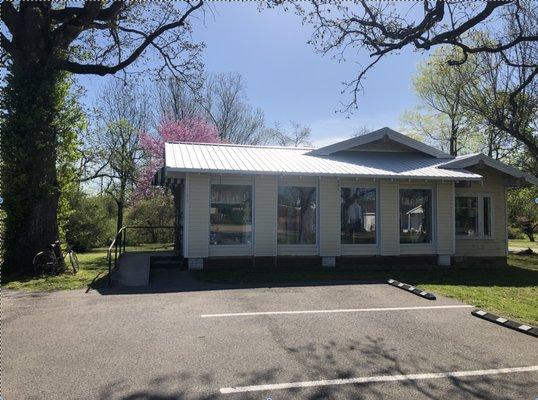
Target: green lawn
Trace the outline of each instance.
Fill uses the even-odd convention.
[[[509,242],[509,247],[511,247],[530,248],[534,250],[538,250],[538,242],[532,242],[527,239],[510,239]]]
[[[89,251],[85,253],[77,253],[80,265],[80,269],[77,274],[63,274],[56,276],[37,277],[26,276],[3,282],[3,288],[18,290],[39,291],[61,290],[87,288],[90,283],[95,280],[101,282],[108,272],[108,264],[106,260],[106,249],[102,248]]]
[[[10,280],[9,279],[2,283],[4,288],[16,290],[39,291],[64,290],[87,288],[91,283],[94,288],[98,285],[106,284],[106,278],[108,271],[108,264],[106,258],[107,248],[99,248],[83,253],[77,253],[80,265],[80,269],[77,274],[71,274],[67,273],[56,276],[37,277],[29,276],[18,277]],[[125,251],[146,251],[169,250],[174,246],[171,244],[144,244],[136,246],[127,246]]]
[[[389,271],[361,271],[353,268],[277,271],[252,271],[248,270],[222,271],[201,271],[196,273],[198,279],[209,282],[228,283],[270,283],[274,284],[299,281],[348,280],[383,280],[392,278],[418,286],[438,294],[451,297],[501,315],[538,326],[538,255],[509,255],[509,267],[499,268],[465,269],[461,268],[407,271],[403,270]],[[59,276],[37,278],[25,277],[3,283],[4,288],[19,290],[44,291],[86,288],[95,280],[94,285],[106,284],[107,267],[106,256],[106,249],[97,249],[78,255],[81,266],[80,271],[75,275],[64,274]],[[143,246],[144,250],[153,250],[163,247]]]

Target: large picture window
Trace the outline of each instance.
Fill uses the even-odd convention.
[[[432,240],[432,191],[428,189],[400,189],[400,243],[404,244],[413,243],[430,243]]]
[[[461,238],[470,237],[484,237],[491,236],[491,199],[487,196],[480,196],[456,196],[455,201],[455,223],[456,235]]]
[[[252,241],[252,187],[249,185],[237,185],[215,184],[211,186],[210,231],[210,245],[231,245],[250,244]]]
[[[316,187],[300,187],[282,186],[278,188],[278,223],[277,240],[278,244],[316,244]]]
[[[372,244],[376,243],[376,189],[354,188],[341,188],[341,244]]]

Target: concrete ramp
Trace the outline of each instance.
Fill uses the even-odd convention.
[[[150,266],[150,258],[153,252],[129,252],[121,255],[118,261],[118,268],[115,274],[115,282],[120,286],[149,286]]]

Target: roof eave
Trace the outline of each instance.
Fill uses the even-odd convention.
[[[323,147],[317,149],[310,152],[311,155],[320,155],[325,156],[337,152],[376,141],[386,137],[396,142],[414,149],[418,151],[429,155],[438,158],[452,159],[454,157],[447,153],[441,151],[402,134],[387,127],[385,127],[361,136],[358,136],[347,140]]]
[[[418,180],[422,181],[427,180],[452,181],[480,181],[483,179],[480,175],[471,173],[467,176],[452,177],[442,176],[411,175],[371,174],[349,174],[327,173],[288,172],[276,171],[256,171],[234,170],[202,169],[192,169],[167,167],[165,172],[176,172],[202,174],[233,175],[242,175],[287,176],[298,176],[321,177],[329,177],[359,179],[380,179],[403,180]],[[472,174],[474,176],[468,176]]]

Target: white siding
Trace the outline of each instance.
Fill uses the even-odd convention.
[[[380,208],[379,212],[380,246],[381,255],[400,255],[399,232],[399,186],[397,182],[386,180],[381,180],[379,186]]]
[[[204,174],[187,174],[186,181],[186,226],[187,236],[185,257],[192,258],[204,258],[208,256],[209,233],[209,176]]]
[[[437,224],[437,254],[450,255],[454,254],[455,250],[455,235],[454,198],[454,182],[437,182]]]
[[[482,195],[491,197],[491,205],[492,209],[491,224],[492,234],[491,238],[485,238],[481,239],[473,238],[460,238],[456,237],[456,256],[474,256],[479,257],[498,256],[506,256],[507,251],[506,228],[507,230],[505,189],[502,175],[489,167],[485,167],[482,169],[475,169],[476,172],[484,176],[483,185],[479,183],[474,183],[468,188],[455,188],[455,195]]]
[[[256,176],[255,181],[255,204],[254,208],[255,212],[254,221],[255,227],[254,231],[255,235],[255,256],[272,256],[276,255],[277,237],[277,223],[276,219],[277,215],[277,177],[271,176]]]
[[[319,221],[320,253],[321,256],[336,256],[340,254],[340,187],[336,178],[320,178],[319,183]]]

